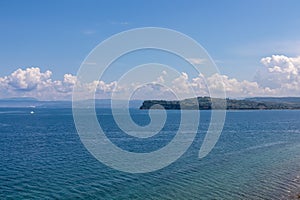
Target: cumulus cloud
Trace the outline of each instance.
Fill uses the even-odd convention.
[[[172,90],[187,97],[200,96],[209,96],[210,92],[214,91],[214,96],[221,96],[224,89],[227,96],[230,97],[238,97],[261,96],[270,95],[272,94],[269,88],[264,88],[259,86],[257,82],[253,82],[245,80],[241,81],[234,78],[231,78],[225,75],[218,74],[214,74],[208,77],[204,77],[203,73],[198,75],[200,76],[190,79],[186,73],[182,73],[177,79],[174,79],[173,83]]]
[[[289,57],[282,55],[271,55],[273,56],[262,58],[261,62],[265,68],[258,72],[254,79],[257,83],[263,87],[267,87],[274,91],[273,93],[280,96],[288,95],[295,96],[299,96],[300,92],[300,57]]]
[[[300,96],[300,57],[289,57],[282,55],[274,55],[261,59],[262,69],[258,71],[253,81],[241,80],[224,75],[218,74],[214,74],[209,77],[205,77],[200,73],[198,77],[190,78],[187,73],[182,72],[181,75],[172,82],[172,89],[175,93],[184,94],[188,97],[194,95],[189,93],[188,92],[191,87],[197,96],[204,96],[209,95],[208,87],[209,88],[215,91],[225,88],[224,89],[228,97],[240,97],[263,96]]]
[[[195,77],[190,77],[187,73],[183,72],[177,77],[170,78],[168,73],[164,70],[152,83],[145,85],[141,85],[138,83],[132,83],[125,85],[120,85],[115,81],[109,82],[105,82],[101,80],[96,80],[92,82],[81,85],[82,89],[95,92],[97,98],[110,98],[113,92],[117,92],[119,97],[128,95],[132,91],[136,92],[132,95],[136,99],[173,99],[177,96],[186,98],[195,96],[209,96],[209,88],[215,91],[224,88],[227,96],[230,97],[270,96],[300,96],[300,57],[289,57],[281,55],[274,55],[261,59],[262,69],[256,75],[253,81],[241,80],[224,75],[218,74],[214,74],[208,77],[204,77],[202,73]],[[65,74],[62,80],[52,80],[52,72],[48,70],[43,72],[37,67],[23,69],[18,69],[7,76],[0,77],[0,98],[13,97],[20,97],[25,96],[30,97],[34,97],[45,100],[71,99],[73,88],[77,81],[77,77],[71,74]],[[166,84],[166,81],[170,81],[171,84]],[[169,87],[164,86],[169,85]]]
[[[63,81],[54,81],[52,85],[53,85],[54,89],[55,89],[59,92],[64,93],[68,93],[72,91],[73,87],[75,84],[77,80],[76,76],[74,76],[70,74],[65,74],[64,77]]]
[[[190,59],[186,59],[192,64],[197,65],[204,64],[206,61],[206,59],[200,58],[188,58]]]
[[[42,73],[39,67],[32,67],[30,68],[22,69],[18,69],[9,75],[4,77],[0,77],[0,98],[15,97],[24,97],[22,96],[30,97],[34,97],[39,99],[46,100],[71,99],[72,92],[73,88],[77,81],[77,77],[71,74],[65,74],[62,80],[52,80],[52,72],[48,70]],[[85,89],[88,89],[96,87],[98,93],[107,93],[111,92],[116,84],[114,82],[106,84],[102,81],[94,81],[94,82],[84,85]]]
[[[222,84],[227,96],[230,97],[240,97],[261,96],[267,96],[272,94],[269,88],[266,88],[260,87],[258,83],[256,82],[247,81],[247,80],[240,81],[234,78],[230,78],[225,75],[215,74],[213,75],[207,79],[208,84],[212,89],[217,90],[218,88],[222,88],[223,87],[217,84],[220,84],[220,80],[219,82],[216,80],[222,79]]]
[[[51,77],[52,73],[51,71],[47,71],[43,73],[41,73],[39,68],[28,68],[25,70],[19,69],[15,71],[10,75],[3,78],[6,80],[7,84],[13,87],[13,89],[18,90],[30,91],[36,88],[40,85],[43,85],[48,82],[52,80],[48,79]]]

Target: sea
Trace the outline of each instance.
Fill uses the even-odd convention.
[[[95,158],[85,147],[81,141],[76,129],[71,108],[0,108],[0,199],[106,199],[110,200],[119,199],[187,200],[192,199],[268,199],[272,200],[281,199],[298,199],[300,194],[300,110],[247,110],[227,111],[224,127],[219,139],[212,151],[206,157],[199,159],[198,153],[207,131],[211,116],[211,111],[200,111],[200,121],[196,136],[191,145],[179,159],[164,168],[147,173],[131,173],[119,171],[104,164]],[[95,109],[99,121],[108,138],[116,145],[127,151],[138,152],[151,152],[161,148],[166,145],[173,139],[180,124],[181,112],[177,110],[157,111],[167,113],[167,119],[164,127],[157,135],[143,139],[137,139],[124,133],[115,122],[111,109],[99,109]],[[148,110],[131,109],[130,113],[133,120],[141,127],[151,122]]]

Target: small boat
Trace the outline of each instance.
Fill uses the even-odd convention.
[[[31,111],[30,114],[34,114],[34,111]]]

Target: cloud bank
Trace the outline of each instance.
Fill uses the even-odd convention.
[[[204,77],[201,73],[196,77],[189,77],[187,73],[183,72],[177,77],[172,80],[172,88],[165,88],[163,85],[168,75],[165,71],[151,84],[142,86],[137,83],[132,83],[128,85],[118,85],[116,81],[110,82],[98,81],[96,80],[88,84],[82,85],[83,89],[88,90],[94,90],[96,87],[96,98],[110,98],[113,91],[120,94],[124,94],[132,89],[136,91],[133,96],[135,99],[174,99],[176,94],[180,94],[187,97],[191,97],[191,94],[187,93],[188,88],[192,88],[197,96],[205,96],[209,95],[207,86],[214,89],[221,88],[217,80],[223,79],[222,87],[225,88],[227,96],[232,98],[258,96],[300,96],[300,57],[289,57],[282,55],[273,55],[261,59],[262,68],[255,76],[253,81],[244,80],[240,81],[235,78],[231,78],[225,75],[215,74],[209,77]],[[18,69],[9,75],[0,78],[0,98],[19,97],[34,97],[43,100],[71,100],[72,90],[77,80],[76,76],[69,74],[65,74],[63,80],[52,80],[52,71],[41,72],[40,68],[36,67],[22,69]]]

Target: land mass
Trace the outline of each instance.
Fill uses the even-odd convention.
[[[72,108],[72,101],[46,101],[40,100],[33,98],[28,97],[24,97],[22,98],[10,98],[0,99],[0,108],[28,108],[26,107],[35,108]],[[92,101],[95,103],[95,107],[98,108],[111,108],[111,100],[109,99],[87,99],[89,100],[84,100],[77,102],[77,106],[79,106],[83,108],[88,107],[90,106]],[[141,100],[130,100],[129,102],[126,100],[116,100],[114,105],[118,108],[139,108],[143,101]]]
[[[145,100],[140,108],[141,109],[159,109],[176,110],[180,109],[191,110],[206,110],[217,109],[238,110],[257,110],[288,109],[300,109],[300,97],[258,97],[242,99],[241,100],[235,99],[228,99],[230,98],[225,99],[205,97],[196,97],[198,98],[193,98],[177,101],[155,100]]]
[[[239,110],[277,109],[300,109],[300,97],[257,97],[241,99],[222,99],[206,97],[199,97],[195,98],[186,99],[179,101],[153,100],[148,100],[144,101],[140,100],[130,100],[129,102],[126,100],[117,100],[115,106],[119,108],[124,108],[157,109],[163,109],[176,110],[180,109],[195,110],[199,109],[202,110],[218,109]],[[27,97],[25,98],[12,98],[0,99],[0,107],[18,107],[16,108],[25,107],[48,108],[72,108],[72,101],[43,101],[33,98]],[[92,100],[86,100],[80,101],[78,105],[84,108],[90,106],[90,101],[95,101],[95,108],[111,108],[111,99],[98,99]]]

